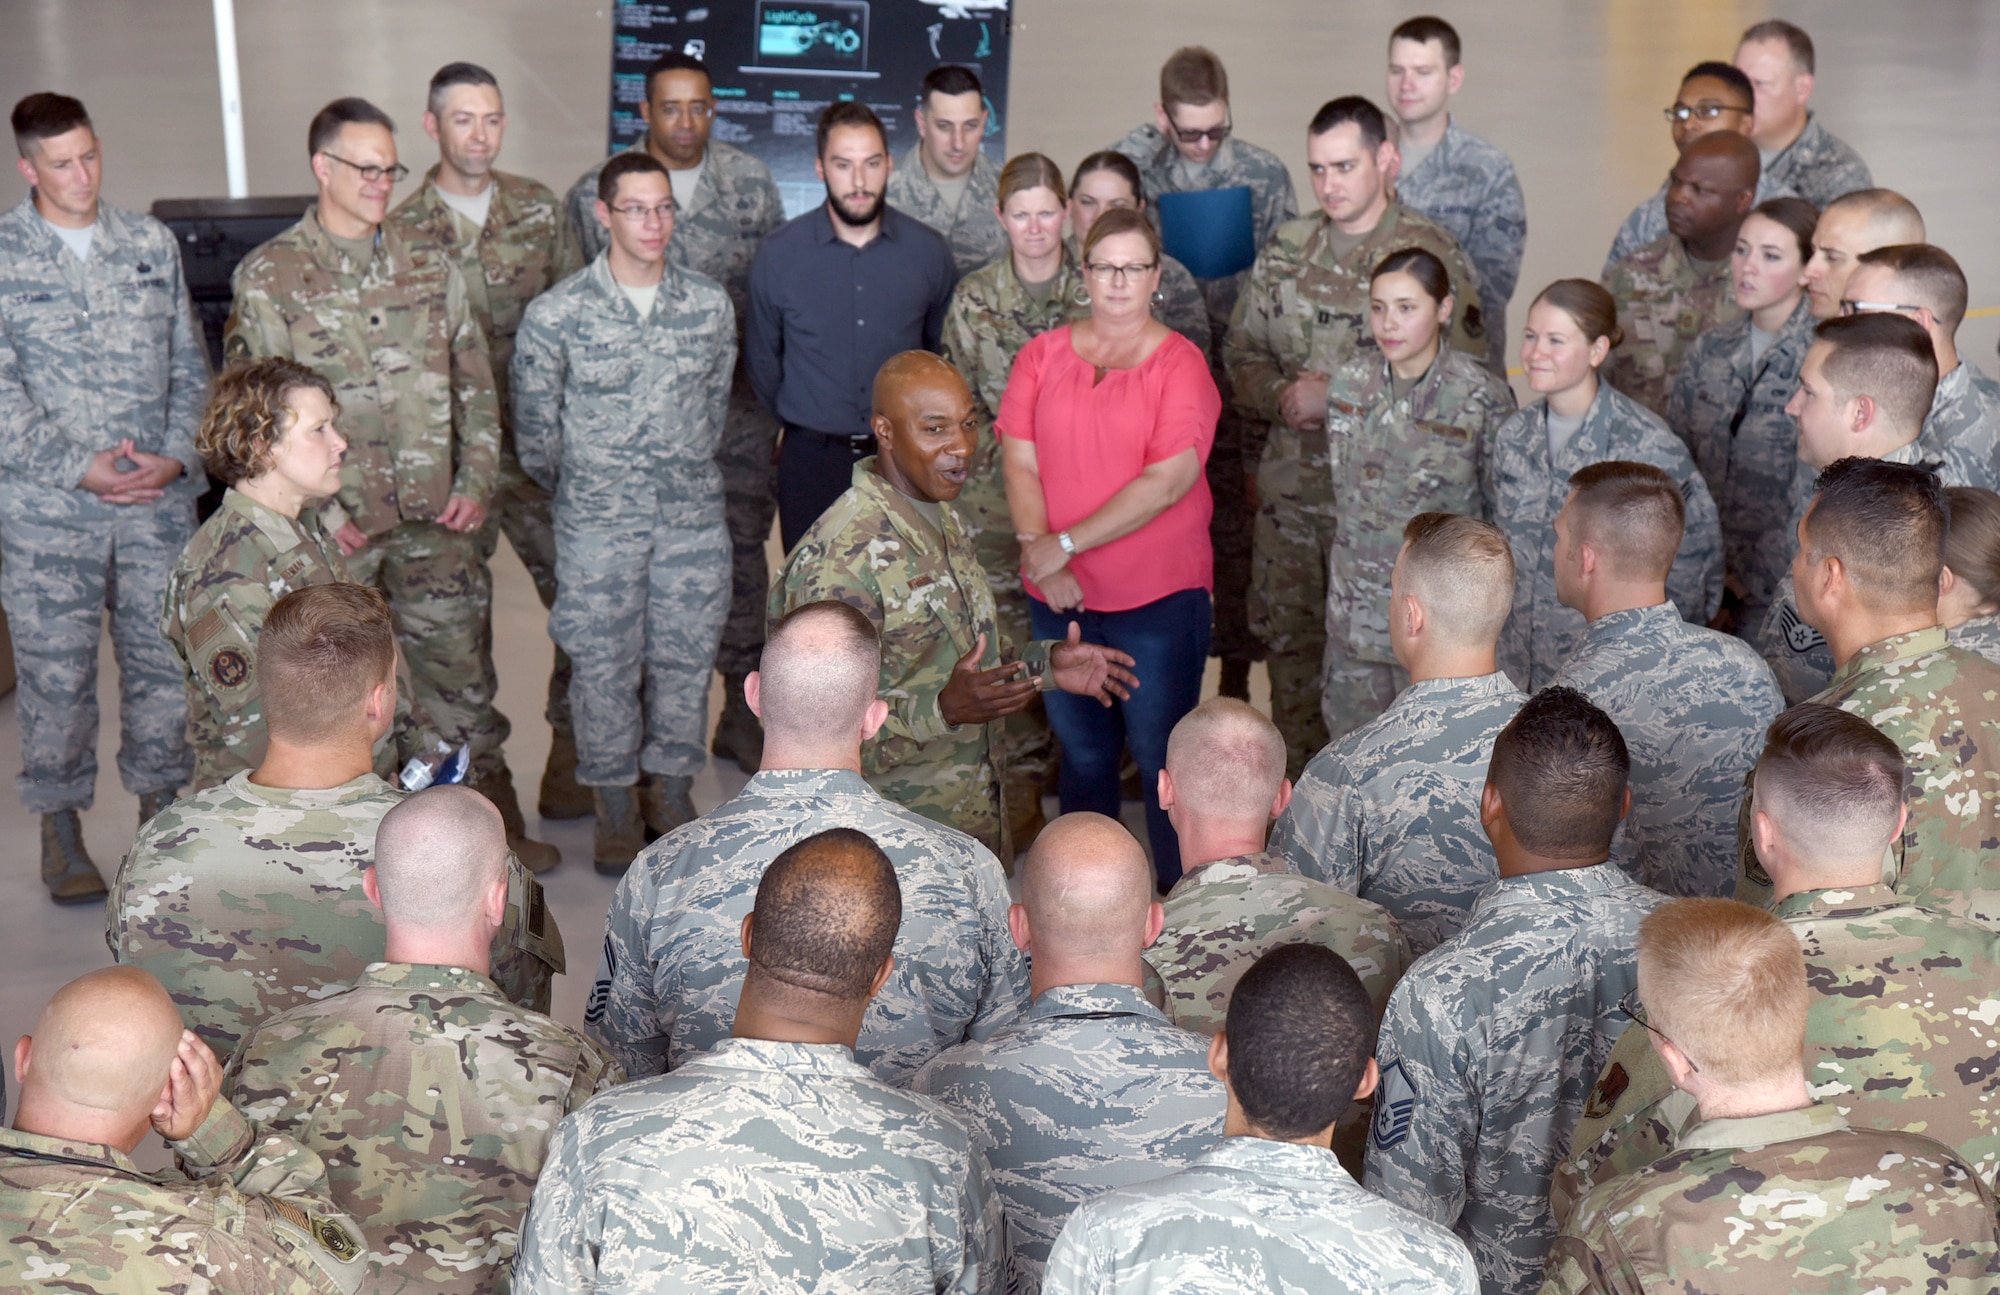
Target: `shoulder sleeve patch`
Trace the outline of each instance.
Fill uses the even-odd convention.
[[[1599,1080],[1589,1096],[1584,1112],[1585,1118],[1595,1120],[1605,1118],[1612,1114],[1618,1101],[1630,1087],[1630,1077],[1622,1063],[1613,1063]]]
[[[1371,1141],[1375,1149],[1382,1151],[1390,1150],[1408,1138],[1418,1094],[1403,1063],[1398,1059],[1382,1069],[1376,1097],[1376,1109],[1371,1130]]]
[[[225,692],[238,690],[246,685],[251,677],[252,669],[249,658],[243,650],[234,646],[225,646],[214,653],[209,659],[206,667],[209,678],[217,688]]]

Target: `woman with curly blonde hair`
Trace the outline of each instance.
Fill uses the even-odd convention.
[[[341,466],[348,442],[336,426],[338,406],[331,383],[303,365],[279,357],[234,364],[216,379],[195,444],[210,473],[229,484],[221,505],[193,536],[169,578],[161,629],[188,672],[189,736],[196,753],[195,789],[207,788],[260,764],[266,745],[256,666],[256,645],[266,614],[279,597],[301,587],[350,580],[338,546],[319,520],[316,508],[339,489]]]

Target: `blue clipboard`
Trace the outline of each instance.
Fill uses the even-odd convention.
[[[1195,278],[1208,280],[1224,278],[1250,268],[1256,256],[1251,188],[1245,184],[1204,191],[1162,194],[1156,199],[1165,253],[1184,264]]]

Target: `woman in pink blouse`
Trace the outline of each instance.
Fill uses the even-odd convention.
[[[1180,876],[1178,840],[1158,800],[1157,784],[1172,726],[1197,704],[1210,641],[1213,558],[1208,532],[1212,503],[1204,472],[1222,403],[1201,350],[1151,316],[1160,277],[1160,243],[1149,223],[1136,211],[1113,209],[1093,223],[1082,249],[1090,317],[1039,335],[1022,349],[1013,364],[998,416],[1009,505],[1022,546],[1022,570],[1036,639],[1063,638],[1071,620],[1081,623],[1083,639],[1130,652],[1141,686],[1111,707],[1061,693],[1044,694],[1050,718],[1063,746],[1059,789],[1062,810],[1120,814],[1120,753],[1128,746],[1141,770],[1156,877],[1162,893]]]

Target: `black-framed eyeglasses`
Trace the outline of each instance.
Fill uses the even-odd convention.
[[[1842,299],[1839,304],[1839,313],[1843,316],[1851,316],[1863,313],[1899,312],[1915,313],[1924,308],[1916,305],[1849,299]]]
[[[1085,267],[1090,274],[1097,278],[1121,285],[1132,279],[1156,269],[1159,262],[1150,262],[1121,265],[1107,263],[1089,262]]]
[[[1626,992],[1617,1005],[1618,1010],[1640,1026],[1656,1036],[1663,1042],[1673,1044],[1687,1062],[1691,1072],[1700,1073],[1698,1065],[1679,1045],[1647,1020],[1643,1004],[1638,1000],[1637,990]]]
[[[610,211],[623,218],[638,223],[644,223],[648,216],[656,217],[662,224],[672,219],[677,211],[677,204],[670,200],[657,205],[631,204],[609,207]]]
[[[1671,123],[1684,123],[1692,118],[1712,122],[1725,112],[1752,113],[1752,108],[1708,102],[1704,102],[1693,106],[1678,103],[1662,110],[1665,118]]]
[[[1183,144],[1193,145],[1206,141],[1210,141],[1218,145],[1231,134],[1234,125],[1228,122],[1216,127],[1198,130],[1181,128],[1169,118],[1169,122],[1178,141]]]
[[[365,182],[372,183],[378,182],[384,178],[389,178],[398,184],[410,174],[410,168],[399,163],[388,166],[364,165],[358,164],[323,149],[321,155],[357,170]]]

